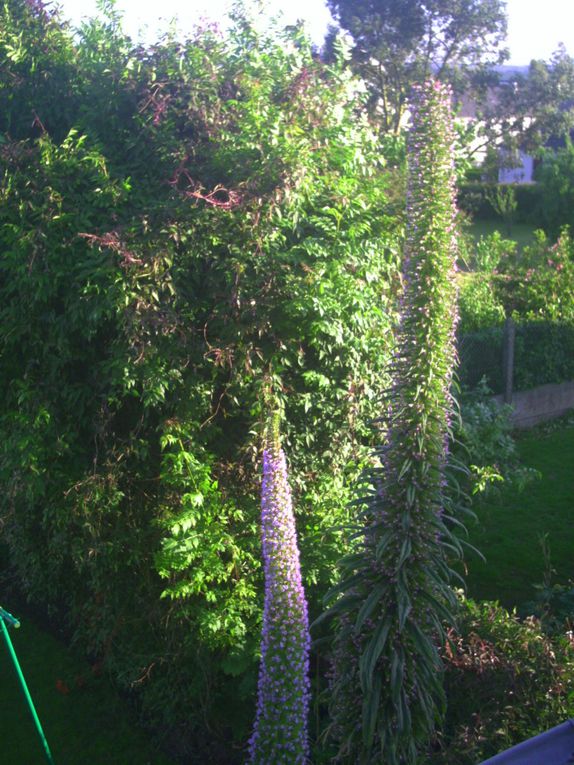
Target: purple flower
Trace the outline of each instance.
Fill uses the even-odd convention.
[[[302,584],[295,525],[285,457],[279,443],[277,428],[269,427],[263,456],[262,509],[261,525],[265,580],[265,592],[256,719],[250,743],[250,762],[256,765],[305,765],[308,761],[308,743],[307,722],[309,703],[309,657],[310,643],[307,605]]]

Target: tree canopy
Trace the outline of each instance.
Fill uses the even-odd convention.
[[[384,130],[398,132],[411,84],[432,75],[450,82],[458,89],[467,88],[471,83],[484,84],[484,71],[488,66],[502,62],[507,54],[502,45],[506,35],[507,23],[504,0],[328,0],[328,6],[342,29],[349,33],[353,41],[352,58],[355,68],[367,82],[371,93],[371,112],[379,117]]]
[[[533,155],[550,142],[554,149],[564,145],[564,139],[574,127],[574,60],[568,53],[564,46],[560,46],[548,61],[532,60],[526,73],[515,72],[503,82],[497,92],[497,96],[484,111],[482,115],[488,137],[500,140],[511,154],[519,148]]]

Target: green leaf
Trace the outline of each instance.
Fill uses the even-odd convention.
[[[382,678],[378,673],[373,680],[372,689],[365,693],[363,697],[362,714],[363,726],[362,724],[363,743],[366,748],[370,748],[373,742],[379,716],[380,712],[380,704],[382,684]]]
[[[385,648],[392,625],[393,620],[390,615],[386,615],[378,624],[359,661],[361,684],[364,692],[371,691],[373,680],[373,673],[376,665]]]
[[[355,630],[358,634],[366,620],[370,617],[379,602],[384,596],[389,589],[389,584],[385,582],[377,585],[373,588],[369,595],[364,601],[362,606],[358,613],[355,625]]]

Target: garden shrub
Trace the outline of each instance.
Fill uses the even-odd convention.
[[[553,636],[567,634],[573,637],[574,617],[574,586],[572,582],[564,584],[546,581],[541,584],[535,585],[536,593],[534,599],[521,605],[519,610],[521,614],[534,616],[539,620],[546,634]]]
[[[21,37],[31,52],[38,27],[49,43],[36,69],[47,73],[57,55],[66,59],[48,94],[38,87],[10,106],[24,116],[33,107],[45,129],[38,134],[21,115],[2,125],[0,156],[0,244],[1,344],[0,475],[4,486],[0,515],[11,564],[28,597],[66,619],[77,642],[101,659],[122,686],[139,697],[143,714],[178,754],[198,762],[239,760],[254,713],[262,577],[258,523],[259,440],[264,420],[263,380],[270,379],[286,422],[284,438],[291,460],[304,578],[312,612],[332,578],[346,540],[349,503],[372,436],[366,423],[376,415],[391,349],[399,250],[395,221],[388,217],[385,172],[377,141],[360,115],[362,94],[340,65],[322,66],[299,30],[258,32],[239,10],[229,34],[204,29],[182,44],[169,38],[146,50],[132,46],[116,20],[88,24],[74,39],[57,16],[46,16],[40,4],[30,3],[6,22],[0,42]],[[20,61],[9,57],[0,73],[0,94],[6,99]],[[53,128],[50,114],[60,94],[74,96]]]
[[[513,388],[518,391],[525,390],[541,385],[565,382],[574,379],[574,325],[568,322],[556,322],[540,321],[516,321],[515,331]],[[503,368],[503,349],[504,327],[499,325],[460,335],[459,340],[459,381],[469,391],[478,384],[483,376],[494,395],[504,393]]]
[[[492,392],[483,379],[474,390],[463,392],[460,397],[460,417],[455,423],[453,429],[454,440],[453,450],[457,457],[468,469],[468,491],[473,494],[493,493],[503,482],[519,491],[531,480],[537,476],[537,471],[521,464],[516,442],[512,434],[511,405],[502,405],[493,399]]]
[[[483,264],[485,269],[472,274],[461,274],[460,285],[461,326],[459,334],[460,378],[464,385],[473,388],[482,376],[486,376],[489,387],[496,393],[503,392],[502,368],[503,336],[502,320],[504,316],[513,316],[516,326],[514,365],[514,390],[522,390],[548,383],[560,383],[574,378],[573,354],[574,330],[574,248],[569,231],[564,228],[554,245],[542,231],[535,232],[535,241],[518,252],[497,235],[481,242],[485,248],[484,256],[476,265]],[[496,267],[488,273],[486,267],[491,267],[496,262]]]
[[[491,201],[496,195],[496,190],[502,185],[494,182],[483,181],[462,184],[458,193],[458,203],[462,211],[479,220],[502,220]],[[517,223],[525,223],[543,226],[543,217],[541,208],[543,203],[544,194],[539,184],[513,184],[509,186],[515,193],[517,205],[515,219]]]
[[[568,322],[531,321],[518,324],[516,328],[514,385],[516,390],[525,390],[546,384],[567,382],[574,379],[574,324]]]
[[[510,239],[503,238],[500,232],[496,231],[489,235],[484,237],[481,236],[475,247],[473,269],[480,272],[492,274],[503,264],[512,259],[516,255],[517,249],[517,243]]]
[[[569,231],[565,228],[553,245],[542,231],[536,231],[534,244],[525,247],[519,255],[501,263],[499,277],[493,282],[499,298],[504,305],[507,315],[514,314],[522,319],[533,320],[547,320],[557,322],[574,322],[574,246]]]
[[[473,332],[461,333],[458,338],[458,349],[459,355],[458,378],[461,385],[467,390],[474,390],[484,378],[488,387],[495,395],[504,392],[503,369],[502,363],[503,357],[503,349],[504,327],[499,324],[494,326],[486,327]]]
[[[574,199],[574,147],[569,136],[566,135],[564,145],[556,150],[546,148],[542,153],[541,161],[536,172],[537,184],[540,190],[541,223],[544,230],[552,237],[556,237],[564,226],[574,227],[574,217],[573,213]]]
[[[461,274],[459,281],[459,303],[460,317],[459,336],[463,336],[501,326],[505,321],[504,307],[493,290],[492,281],[489,275],[485,273],[473,273],[469,274]]]
[[[39,1],[3,0],[0,6],[0,58],[3,70],[0,84],[0,145],[9,135],[12,140],[19,140],[48,133],[58,142],[66,136],[80,107],[78,70],[73,39],[59,19],[57,13],[49,8],[49,4]]]
[[[459,273],[459,303],[460,321],[458,329],[459,337],[487,328],[500,325],[505,321],[505,307],[493,284],[499,269],[510,260],[514,260],[518,244],[512,240],[503,238],[497,231],[487,236],[482,237],[470,248],[470,253],[467,257],[466,270]]]
[[[445,726],[437,740],[435,750],[429,753],[427,761],[433,765],[472,765],[559,724],[574,715],[574,645],[570,636],[564,633],[550,638],[543,630],[539,621],[532,617],[521,620],[495,603],[477,602],[463,598],[457,629],[452,631],[445,652],[445,685],[448,701]]]

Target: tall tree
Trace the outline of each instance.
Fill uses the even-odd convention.
[[[488,67],[503,62],[507,51],[501,47],[506,36],[507,22],[505,0],[328,0],[328,6],[342,29],[351,35],[353,42],[352,59],[357,70],[368,84],[371,92],[370,107],[373,114],[378,116],[385,131],[399,132],[408,93],[413,82],[420,81],[431,75],[454,84],[456,91],[485,84],[484,74]]]
[[[549,142],[554,143],[553,149],[564,144],[564,139],[574,127],[574,60],[563,46],[559,46],[548,61],[532,60],[526,73],[514,72],[501,83],[496,98],[492,99],[480,115],[486,138],[503,144],[508,154],[520,149],[534,155]]]

